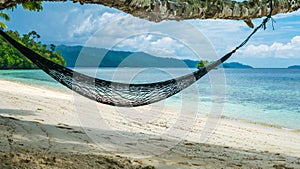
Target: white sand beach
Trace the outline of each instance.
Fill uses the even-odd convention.
[[[266,125],[250,123],[241,120],[218,117],[211,117],[198,115],[193,117],[189,112],[179,114],[171,110],[163,109],[157,109],[153,106],[146,106],[138,108],[119,108],[103,105],[82,97],[68,90],[64,91],[0,80],[0,168],[63,168],[67,167],[74,168],[188,168],[300,168],[300,132]]]

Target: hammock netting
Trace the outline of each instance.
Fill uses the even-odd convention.
[[[248,41],[256,32],[261,27],[265,28],[266,24],[271,17],[271,14],[263,20],[262,24],[255,28],[251,34],[237,47],[232,51],[228,53],[215,62],[194,72],[177,78],[159,82],[142,84],[137,84],[121,83],[104,80],[91,77],[62,66],[44,58],[32,50],[24,46],[9,36],[0,29],[0,34],[10,43],[26,57],[54,79],[68,88],[88,98],[104,104],[123,107],[132,107],[145,105],[160,101],[178,93],[184,89],[191,85],[207,73],[221,64],[240,48],[245,45]]]

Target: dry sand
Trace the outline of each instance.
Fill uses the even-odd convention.
[[[174,110],[163,109],[158,106],[147,106],[133,109],[117,108],[96,103],[77,95],[70,91],[62,91],[0,80],[0,168],[290,168],[300,168],[300,132],[258,124],[250,123],[239,120],[225,118],[205,116],[194,116],[188,112],[180,114]]]

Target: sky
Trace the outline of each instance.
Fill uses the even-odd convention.
[[[241,43],[252,31],[243,21],[238,21],[214,19],[203,20],[197,19],[181,21],[164,21],[156,23],[134,17],[118,10],[100,5],[80,5],[79,3],[65,2],[43,2],[43,10],[39,12],[28,11],[24,10],[19,6],[13,11],[5,11],[11,15],[11,21],[5,22],[11,30],[16,30],[22,34],[27,33],[34,30],[41,35],[41,41],[46,44],[67,45],[80,45],[117,50],[139,52],[145,52],[156,56],[165,57],[171,57],[183,59],[201,60],[203,59],[213,61],[227,53]],[[273,29],[270,21],[266,30],[259,30],[249,42],[249,43],[230,58],[227,62],[240,62],[258,68],[284,68],[293,65],[300,65],[300,10],[292,13],[277,15],[273,17],[276,22]],[[260,24],[263,19],[254,19],[253,22],[256,26]]]

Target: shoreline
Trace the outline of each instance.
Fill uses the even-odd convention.
[[[40,158],[30,153],[48,157],[48,152],[67,153],[65,158],[72,157],[72,153],[78,153],[78,159],[91,155],[97,155],[90,158],[99,158],[104,159],[109,155],[113,156],[113,161],[107,160],[107,166],[113,163],[114,159],[125,164],[124,160],[129,159],[128,165],[133,168],[138,164],[139,168],[153,166],[157,168],[217,168],[221,167],[246,168],[295,167],[300,167],[300,140],[299,131],[292,131],[284,129],[246,122],[239,119],[222,118],[210,119],[200,116],[195,119],[184,116],[178,124],[173,121],[176,117],[176,113],[163,110],[159,112],[150,106],[136,109],[121,109],[96,103],[70,92],[57,91],[41,87],[8,81],[0,79],[0,85],[5,87],[0,88],[0,133],[1,137],[0,144],[0,154],[1,160],[9,159],[7,155],[12,154],[18,163],[25,163],[27,158]],[[101,116],[109,126],[109,130],[94,130],[101,133],[99,138],[103,145],[113,145],[101,149],[89,132],[97,127],[92,128],[86,124],[100,119],[92,119],[94,111],[88,104],[95,106],[102,112]],[[44,167],[49,165],[27,162],[32,167]],[[177,138],[179,135],[171,130],[185,133],[185,137]],[[143,153],[148,154],[147,158],[136,158]],[[60,166],[61,162],[51,161],[55,167]],[[83,165],[69,159],[76,167]],[[208,125],[207,120],[211,120],[217,125]],[[196,121],[186,129],[186,123]],[[210,135],[201,140],[206,131]],[[159,150],[155,155],[149,155],[155,150]],[[26,154],[17,158],[16,153]],[[142,141],[136,140],[135,138],[147,138]],[[86,116],[88,123],[82,123]],[[143,148],[142,151],[135,152],[132,150],[142,150],[138,148]],[[134,114],[133,110],[137,111],[141,114]],[[87,158],[81,162],[88,163]],[[78,113],[78,107],[83,109]],[[31,148],[33,152],[26,153]],[[98,165],[93,162],[94,168]],[[25,151],[19,152],[22,148]],[[115,144],[120,142],[125,144]]]
[[[278,129],[290,131],[297,133],[299,133],[300,131],[300,129],[289,128],[284,126],[271,124],[266,123],[262,122],[257,122],[245,119],[241,119],[233,117],[223,115],[222,114],[220,118],[222,119],[226,119],[234,121],[238,121],[246,123],[251,124],[267,127]]]
[[[72,95],[76,94],[74,92],[62,85],[57,82],[58,84],[59,85],[52,86],[48,86],[44,84],[43,85],[39,85],[35,83],[29,84],[31,83],[23,82],[22,82],[15,80],[1,79],[0,77],[0,81],[5,81],[15,83],[22,85],[39,88],[46,90],[55,91],[65,93]],[[222,114],[219,118],[222,119],[228,119],[236,121],[241,121],[247,123],[260,125],[275,128],[282,129],[296,132],[300,132],[300,127],[299,129],[286,127],[286,126],[279,125],[266,123],[264,122],[258,122],[247,119],[242,119],[234,117],[227,116]],[[201,116],[205,116],[207,117],[209,115],[203,114],[198,114]]]

